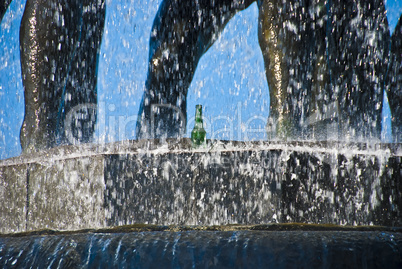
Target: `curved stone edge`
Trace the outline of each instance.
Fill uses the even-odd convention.
[[[351,225],[374,224],[393,226],[402,225],[401,144],[352,144],[347,147],[339,142],[316,143],[312,142],[246,142],[212,141],[207,148],[193,150],[188,139],[162,141],[156,140],[129,141],[103,145],[64,146],[41,153],[0,161],[0,194],[4,201],[0,206],[0,232],[5,233],[39,230],[44,228],[70,230],[111,226],[131,223],[178,224],[254,224],[274,222],[313,222]],[[150,202],[137,197],[159,192],[159,198]],[[354,214],[360,207],[368,206],[369,212]],[[349,189],[355,190],[343,199],[344,191]],[[332,181],[323,182],[322,177],[335,177]],[[343,181],[343,186],[334,188],[334,183]],[[191,191],[177,195],[176,189]],[[306,218],[306,214],[313,214],[315,219]],[[360,180],[357,185],[353,180],[356,176]],[[179,207],[185,212],[176,212]],[[362,195],[368,190],[369,196]],[[221,193],[229,194],[222,198]],[[343,221],[336,222],[337,217]]]
[[[160,232],[173,232],[196,231],[203,231],[207,232],[214,231],[222,232],[249,231],[321,231],[337,231],[344,232],[348,231],[359,232],[374,232],[378,231],[383,232],[387,232],[402,233],[402,227],[374,226],[344,226],[327,224],[325,225],[298,223],[286,223],[282,224],[247,225],[225,225],[203,226],[179,226],[175,225],[165,226],[140,224],[126,225],[113,227],[94,229],[70,230],[64,231],[49,229],[39,230],[27,232],[0,234],[0,237],[17,237],[34,236],[57,235],[71,235],[76,234],[99,233],[103,234],[124,233]]]

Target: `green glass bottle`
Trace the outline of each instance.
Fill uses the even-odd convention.
[[[194,128],[191,133],[191,138],[193,145],[193,146],[197,147],[206,144],[206,132],[203,126],[202,109],[202,105],[196,105],[195,124]]]

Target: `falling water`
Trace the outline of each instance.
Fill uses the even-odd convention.
[[[0,160],[0,233],[0,264],[6,268],[33,266],[68,267],[134,266],[151,267],[157,262],[176,267],[274,266],[282,268],[338,265],[344,267],[369,267],[373,264],[379,267],[398,268],[402,263],[402,241],[400,228],[402,220],[402,149],[397,137],[392,138],[391,113],[386,95],[381,108],[383,90],[379,91],[376,109],[382,109],[382,128],[367,114],[350,106],[345,108],[324,92],[312,97],[299,89],[315,90],[313,80],[329,75],[333,92],[340,93],[349,89],[338,86],[350,86],[351,92],[344,94],[345,99],[363,91],[359,85],[361,76],[338,67],[353,58],[353,54],[332,58],[337,53],[318,47],[321,58],[308,53],[292,62],[289,54],[287,60],[293,75],[289,80],[294,98],[283,103],[299,116],[296,137],[271,137],[270,124],[278,119],[270,109],[272,103],[258,37],[259,9],[256,3],[238,13],[228,23],[213,45],[200,59],[187,95],[187,117],[185,137],[189,137],[194,124],[195,104],[202,104],[208,146],[195,150],[188,139],[166,139],[134,140],[142,96],[146,88],[150,34],[161,0],[135,1],[106,1],[106,16],[97,72],[97,105],[91,104],[97,111],[96,131],[91,143],[81,144],[77,136],[67,136],[67,145],[21,155],[19,132],[24,118],[24,95],[21,72],[18,34],[26,0],[13,0],[0,25],[0,92]],[[387,1],[390,38],[402,10],[401,3]],[[309,61],[330,62],[332,70],[325,75],[315,73],[303,64]],[[349,113],[366,120],[355,128],[342,128],[342,117]],[[374,33],[365,38],[368,44],[384,41]],[[381,85],[381,76],[370,72],[370,83]],[[366,134],[364,128],[380,130],[383,136]],[[319,22],[308,24],[328,32],[328,26]],[[277,130],[290,130],[287,121],[282,121]],[[324,6],[308,12],[321,16]],[[336,44],[336,40],[323,39],[326,46]],[[284,25],[290,31],[298,31],[292,23]],[[71,110],[78,115],[83,107],[77,106]],[[356,19],[353,23],[361,29],[363,24]],[[340,44],[347,48],[353,44],[346,41]],[[118,230],[106,228],[129,225]],[[165,52],[164,57],[174,57],[173,53]],[[302,43],[301,51],[311,49]],[[385,53],[368,49],[367,53]],[[360,100],[373,101],[365,95]],[[303,223],[290,229],[292,223]],[[381,63],[387,67],[388,58]],[[343,71],[351,78],[344,79]]]
[[[156,264],[171,268],[235,268],[264,268],[268,267],[283,268],[337,267],[348,268],[398,268],[401,264],[400,254],[402,235],[392,230],[386,231],[334,231],[330,229],[323,231],[306,230],[301,232],[288,227],[218,227],[208,230],[185,230],[176,227],[174,233],[167,227],[148,227],[148,229],[133,227],[117,230],[84,231],[73,235],[61,234],[46,235],[42,234],[28,236],[0,238],[0,264],[5,268],[43,267],[60,268],[99,268],[110,267],[125,268],[129,267],[154,268]],[[6,251],[3,246],[9,247]],[[21,250],[21,245],[26,247]]]

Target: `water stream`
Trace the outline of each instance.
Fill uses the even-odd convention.
[[[92,6],[80,1],[62,1],[64,5],[29,5],[33,0],[13,0],[5,13],[0,26],[0,134],[0,268],[45,268],[154,268],[161,265],[174,268],[316,268],[402,268],[402,206],[401,73],[402,23],[398,20],[402,12],[400,1],[336,1],[228,1],[139,1],[98,1]],[[208,144],[196,149],[188,138],[194,127],[195,104],[202,104]]]
[[[172,268],[264,268],[269,267],[282,268],[399,268],[402,264],[402,234],[393,230],[367,228],[363,229],[348,229],[337,227],[278,226],[220,227],[202,231],[202,227],[159,227],[153,226],[127,227],[116,230],[85,231],[68,234],[48,233],[25,235],[10,237],[0,237],[0,265],[4,268],[41,268],[45,267],[56,268],[153,268],[157,265]]]

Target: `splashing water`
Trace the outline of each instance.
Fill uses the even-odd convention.
[[[249,142],[270,138],[266,125],[272,103],[265,73],[263,55],[258,43],[259,7],[255,4],[233,17],[220,35],[213,34],[214,44],[199,61],[187,95],[187,115],[195,115],[195,104],[201,103],[204,108],[204,123],[210,143],[206,149],[193,150],[186,139],[173,142],[165,137],[160,140],[128,141],[136,137],[135,130],[148,71],[149,38],[157,35],[152,26],[161,0],[150,0],[139,3],[135,1],[106,1],[107,9],[97,76],[97,104],[91,109],[98,109],[94,144],[81,144],[76,138],[82,132],[67,138],[73,146],[64,146],[0,161],[0,196],[4,202],[0,207],[0,232],[10,233],[50,229],[73,230],[139,223],[163,225],[188,225],[205,226],[231,224],[313,223],[317,224],[401,226],[401,144],[381,144],[379,140],[367,138],[362,127],[382,130],[382,142],[391,142],[391,117],[387,98],[381,108],[382,94],[374,107],[378,113],[382,109],[382,128],[368,115],[350,107],[342,107],[323,93],[317,94],[314,101],[323,107],[307,109],[311,97],[300,90],[298,98],[282,102],[302,118],[299,123],[311,126],[311,136],[300,130],[298,140],[308,139],[315,142],[284,142],[274,138],[274,142]],[[91,233],[68,236],[33,236],[14,238],[0,235],[0,264],[13,267],[30,263],[37,256],[47,257],[40,266],[54,264],[96,266],[102,263],[134,264],[148,252],[155,257],[165,258],[176,268],[183,263],[199,265],[199,256],[207,257],[212,265],[219,266],[220,256],[211,252],[214,248],[237,261],[247,256],[260,267],[261,256],[279,257],[284,252],[309,267],[314,260],[319,265],[334,264],[337,258],[327,254],[334,250],[344,254],[351,249],[358,250],[355,255],[367,257],[374,251],[381,251],[388,260],[372,258],[379,263],[399,267],[402,241],[399,230],[388,230],[350,233],[309,231],[270,233],[247,231],[216,232],[194,231],[173,233],[164,231],[130,233],[126,231],[116,235]],[[0,68],[0,160],[21,154],[19,134],[24,115],[24,104],[18,34],[26,0],[13,0],[0,25],[0,59],[3,64]],[[344,70],[343,63],[355,60],[358,67],[367,64],[361,59],[351,59],[352,54],[333,59],[329,49],[316,59],[310,53],[296,58],[294,62],[287,58],[292,89],[303,89],[313,77],[320,82],[327,76],[319,67],[316,74],[302,64],[314,59],[318,66],[327,61],[335,65],[330,75],[341,82],[333,87],[334,93],[351,90],[344,95],[345,99],[363,91],[361,73]],[[354,40],[328,40],[348,49],[358,39],[369,48],[382,39],[372,30],[362,37],[362,32],[355,30],[364,26],[375,28],[372,19],[365,25],[359,12],[367,10],[356,7],[357,16],[349,23],[356,28],[348,29]],[[340,113],[357,115],[366,120],[354,129],[346,127],[339,137]],[[402,7],[398,1],[387,1],[390,35],[394,32]],[[291,22],[292,17],[283,27],[297,39],[301,36],[299,26]],[[289,267],[288,261],[273,257],[267,264]],[[194,118],[187,118],[185,136],[189,138],[194,122]],[[289,123],[284,119],[274,132],[290,130]],[[328,30],[324,19],[308,25]],[[325,7],[309,10],[309,16],[320,16]],[[174,59],[172,50],[163,50],[161,58]],[[370,83],[381,84],[376,74],[369,73]],[[350,259],[346,265],[359,266],[362,260]],[[173,65],[172,69],[191,70],[188,66]],[[325,126],[323,135],[320,121],[330,121]],[[363,106],[372,99],[365,97],[361,99]],[[372,249],[361,249],[364,245],[379,246]],[[153,264],[147,260],[141,260],[143,266]],[[384,52],[367,49],[367,54]],[[77,106],[76,114],[86,116]],[[343,143],[336,140],[344,140],[362,143]],[[267,123],[276,125],[277,117]],[[267,247],[273,252],[261,252]],[[17,253],[19,246],[27,247]],[[343,71],[350,78],[344,79]]]
[[[258,7],[254,4],[248,9],[237,14],[229,23],[212,48],[202,57],[189,90],[187,115],[194,115],[195,103],[202,103],[205,108],[205,121],[208,138],[237,140],[241,141],[266,139],[265,123],[269,113],[269,92],[264,73],[264,67],[257,38],[258,18]],[[102,43],[98,77],[98,122],[95,142],[111,142],[135,138],[135,128],[140,101],[146,76],[149,41],[153,18],[161,1],[149,1],[134,5],[132,1],[121,5],[112,1],[107,4],[106,24]],[[1,145],[0,158],[16,156],[20,153],[19,144],[19,130],[23,117],[23,95],[19,63],[19,48],[18,36],[20,20],[26,1],[14,0],[1,23],[2,53],[0,54],[5,65],[0,72],[1,86],[0,100],[1,104]],[[387,15],[392,33],[398,20],[401,8],[398,2],[387,1],[388,9]],[[383,139],[390,141],[390,117],[385,97]],[[193,118],[187,120],[187,138],[193,126]],[[224,106],[214,100],[225,100]]]

